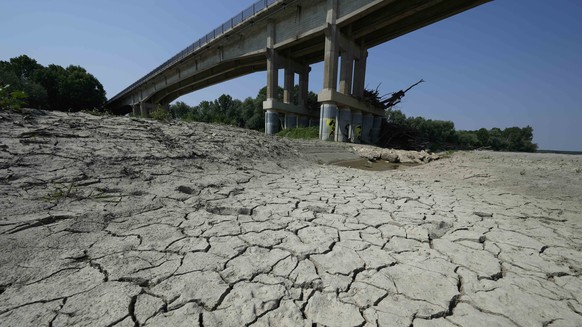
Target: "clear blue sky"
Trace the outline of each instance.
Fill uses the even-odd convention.
[[[370,50],[367,73],[367,86],[374,89],[379,83],[382,93],[397,91],[422,78],[427,81],[411,91],[399,107],[406,115],[453,121],[457,129],[472,129],[531,125],[534,129],[534,141],[543,149],[582,150],[582,0],[497,0],[404,36]],[[58,0],[0,0],[0,61],[26,53],[41,64],[80,65],[100,80],[110,98],[194,41],[251,4],[251,0],[194,1],[190,0],[110,0],[88,1]],[[257,73],[184,96],[178,100],[194,105],[203,100],[213,100],[225,92],[236,98],[254,97],[266,80],[265,73]],[[317,93],[322,85],[321,64],[314,65],[310,78],[310,88]]]

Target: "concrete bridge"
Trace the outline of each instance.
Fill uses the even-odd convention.
[[[266,71],[267,99],[262,105],[265,112],[265,133],[274,134],[281,128],[290,128],[319,123],[321,140],[372,142],[378,137],[384,112],[361,101],[365,83],[366,62],[368,49],[415,30],[482,4],[491,0],[260,0],[197,41],[109,100],[105,105],[115,113],[124,114],[131,112],[146,117],[156,105],[166,106],[178,97],[217,83],[258,71]],[[322,108],[316,112],[306,109],[310,65],[324,60],[322,91],[317,95]],[[282,99],[277,99],[277,93],[280,69],[284,75],[284,94]],[[292,103],[296,74],[299,86],[298,103]]]

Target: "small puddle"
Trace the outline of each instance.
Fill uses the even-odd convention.
[[[334,162],[333,165],[344,167],[364,170],[371,171],[385,171],[390,170],[403,169],[418,166],[422,164],[410,163],[392,163],[382,160],[378,160],[373,162],[364,157],[359,159],[344,161]]]

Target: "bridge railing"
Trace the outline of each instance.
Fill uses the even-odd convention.
[[[238,14],[193,43],[183,50],[129,86],[108,101],[108,103],[122,96],[147,80],[155,76],[160,72],[183,59],[194,52],[201,48],[208,43],[246,21],[281,0],[259,0]]]

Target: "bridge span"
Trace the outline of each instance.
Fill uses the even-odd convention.
[[[260,0],[206,35],[107,101],[106,107],[119,114],[132,113],[137,116],[148,117],[150,111],[157,105],[165,106],[181,96],[224,81],[258,71],[266,71],[267,99],[263,104],[265,115],[265,133],[274,135],[279,129],[319,124],[321,140],[373,142],[378,136],[384,111],[361,101],[365,84],[367,49],[492,0]],[[306,108],[310,65],[324,61],[322,90],[318,93],[318,100],[321,104],[320,110],[311,111]],[[277,93],[280,69],[284,75],[284,94],[282,99],[277,98]],[[298,103],[292,103],[295,75],[298,75],[299,86]]]

